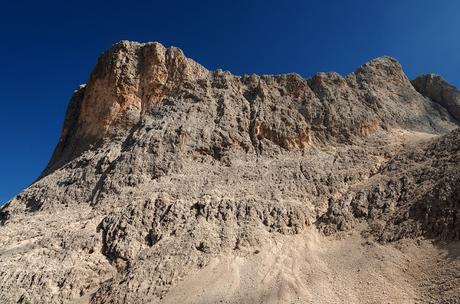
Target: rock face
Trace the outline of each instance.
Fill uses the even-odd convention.
[[[460,92],[453,86],[448,83],[438,75],[430,74],[417,77],[412,83],[416,89],[418,91],[425,96],[438,103],[448,110],[449,112],[455,119],[460,120]]]
[[[140,43],[121,41],[100,57],[86,84],[75,91],[68,108],[60,140],[48,165],[38,180],[3,207],[0,214],[0,297],[6,303],[386,303],[459,303],[460,285],[459,243],[460,237],[460,132],[456,129],[460,120],[458,90],[435,76],[423,76],[410,83],[396,59],[383,57],[368,62],[346,77],[333,73],[319,73],[307,80],[295,74],[262,76],[235,76],[222,70],[210,71],[188,58],[177,48],[167,49],[158,43]]]

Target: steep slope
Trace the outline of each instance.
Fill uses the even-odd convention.
[[[320,73],[307,80],[295,74],[266,76],[235,76],[223,71],[209,71],[188,58],[177,48],[166,49],[159,43],[138,43],[121,41],[101,56],[86,85],[79,88],[71,99],[58,145],[41,178],[2,208],[0,235],[0,296],[8,303],[208,303],[266,303],[270,302],[319,303],[387,303],[386,290],[394,303],[421,301],[455,302],[459,291],[460,266],[457,258],[443,269],[452,253],[458,254],[459,224],[459,199],[458,176],[459,145],[458,118],[450,105],[434,97],[425,86],[413,86],[396,60],[385,56],[368,62],[346,77],[333,73]],[[447,246],[435,246],[419,237],[450,240]],[[446,289],[438,289],[436,279],[452,284]],[[438,268],[429,260],[439,255]],[[362,280],[368,280],[369,288],[362,288]],[[389,280],[394,283],[386,287],[378,286]]]

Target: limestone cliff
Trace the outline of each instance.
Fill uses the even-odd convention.
[[[396,303],[431,302],[458,303],[460,262],[441,255],[446,251],[459,253],[460,225],[459,131],[458,90],[435,77],[425,76],[410,82],[395,58],[383,57],[370,61],[345,77],[335,73],[319,73],[307,79],[296,74],[235,76],[225,70],[210,71],[188,58],[177,48],[166,48],[160,44],[121,41],[101,55],[86,84],[75,91],[68,108],[59,142],[47,167],[39,179],[2,208],[0,215],[0,295],[4,303],[218,303]],[[447,242],[444,247],[433,247],[432,240]],[[448,288],[440,288],[438,281],[444,281]]]

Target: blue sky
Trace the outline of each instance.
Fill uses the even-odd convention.
[[[182,48],[187,55],[210,69],[222,68],[237,74],[271,74],[295,72],[307,77],[319,71],[335,71],[346,75],[369,59],[384,55],[393,56],[400,61],[409,77],[424,73],[433,72],[440,74],[453,84],[460,86],[460,0],[409,0],[363,1],[359,0],[285,1],[103,1],[64,1],[54,2],[46,1],[3,1],[0,13],[0,56],[1,60],[0,87],[0,203],[5,202],[33,182],[45,166],[58,139],[66,107],[72,91],[80,84],[85,82],[100,53],[118,40],[158,41],[168,46],[173,45]]]

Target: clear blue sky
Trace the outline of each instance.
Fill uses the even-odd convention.
[[[173,45],[182,48],[187,55],[210,69],[222,68],[237,74],[253,73],[268,74],[295,72],[307,77],[319,71],[336,71],[342,74],[347,74],[369,59],[388,54],[399,59],[409,77],[428,72],[434,72],[442,75],[453,84],[460,85],[460,0],[397,0],[375,1],[368,0],[260,1],[69,1],[50,2],[45,1],[3,1],[0,10],[0,56],[1,60],[0,81],[0,203],[5,202],[31,183],[39,174],[46,164],[58,139],[67,103],[74,88],[85,82],[100,53],[118,40],[158,41],[168,46]]]

